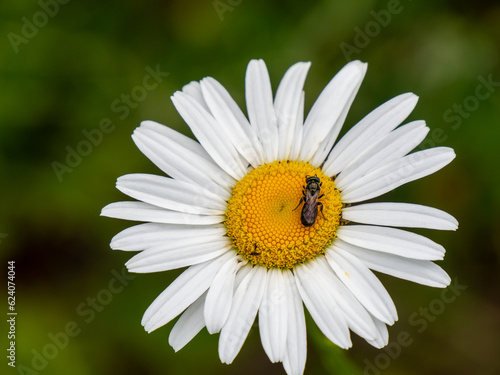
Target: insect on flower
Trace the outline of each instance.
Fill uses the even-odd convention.
[[[102,216],[145,222],[123,230],[111,239],[111,248],[127,251],[140,251],[125,264],[130,272],[143,273],[160,272],[187,267],[146,310],[141,324],[150,333],[180,316],[170,332],[169,344],[178,352],[205,327],[210,334],[219,333],[219,357],[223,363],[232,363],[240,351],[257,317],[263,349],[272,362],[282,362],[287,375],[303,375],[307,357],[307,334],[305,308],[328,340],[343,349],[351,348],[351,330],[378,349],[389,343],[388,327],[398,319],[395,303],[372,270],[429,286],[443,288],[450,284],[451,278],[434,261],[444,259],[445,247],[406,228],[457,230],[457,220],[442,210],[417,204],[386,202],[364,203],[402,185],[436,172],[454,159],[455,153],[450,147],[435,147],[411,153],[430,131],[422,119],[403,124],[419,99],[412,92],[399,95],[370,112],[339,139],[338,135],[366,72],[367,63],[352,60],[333,77],[303,120],[303,87],[310,63],[301,61],[288,69],[278,87],[274,98],[267,68],[263,60],[251,60],[244,80],[248,119],[224,87],[211,76],[189,83],[172,96],[173,103],[200,143],[159,123],[144,120],[132,135],[139,149],[167,176],[135,173],[118,178],[116,187],[134,200],[111,203],[102,209]],[[303,202],[301,221],[296,211]]]
[[[308,227],[312,226],[315,222],[318,214],[318,205],[323,213],[323,204],[317,200],[324,196],[324,194],[320,195],[320,191],[322,184],[319,177],[315,176],[306,176],[306,186],[304,186],[302,191],[304,196],[300,199],[299,203],[295,209],[299,207],[302,202],[305,202],[301,214],[301,221],[304,226]]]

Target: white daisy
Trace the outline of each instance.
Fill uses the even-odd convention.
[[[303,374],[306,360],[306,330],[303,303],[326,338],[343,348],[351,347],[350,329],[379,349],[388,343],[387,327],[397,320],[396,308],[388,293],[370,269],[433,287],[446,287],[450,281],[449,275],[431,261],[444,259],[445,248],[421,235],[392,227],[406,227],[456,230],[458,223],[452,216],[435,208],[405,203],[361,203],[409,182],[433,173],[451,162],[455,155],[451,148],[437,147],[409,154],[424,138],[429,130],[424,121],[415,121],[400,126],[416,105],[418,97],[411,93],[399,95],[369,113],[334,145],[344,120],[364,77],[367,65],[359,61],[349,62],[325,87],[303,122],[304,102],[303,86],[310,63],[298,62],[285,73],[274,98],[266,65],[262,60],[251,60],[246,73],[246,102],[248,119],[222,85],[210,77],[189,84],[172,96],[173,103],[200,143],[153,121],[144,121],[132,136],[138,148],[169,177],[145,174],[130,174],[118,178],[117,189],[139,201],[117,202],[104,207],[101,215],[122,219],[148,222],[124,230],[112,239],[111,248],[127,251],[142,251],[127,262],[129,271],[143,273],[188,267],[147,309],[141,323],[149,333],[182,314],[170,332],[169,343],[177,352],[205,326],[211,334],[220,332],[219,353],[222,362],[231,363],[239,352],[257,316],[262,344],[271,362],[282,362],[287,374]],[[301,220],[302,213],[309,216],[305,224]]]

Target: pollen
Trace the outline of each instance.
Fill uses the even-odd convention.
[[[269,268],[285,268],[292,269],[295,265],[305,262],[325,253],[325,249],[334,239],[341,220],[342,205],[339,192],[336,188],[333,180],[322,173],[321,168],[316,168],[307,162],[287,161],[275,161],[252,170],[233,187],[232,196],[228,202],[225,224],[227,228],[227,234],[239,254],[251,263]],[[301,223],[301,213],[305,203],[301,201],[308,176],[318,176],[321,182],[320,195],[324,195],[315,201],[317,217],[313,225],[307,227]]]

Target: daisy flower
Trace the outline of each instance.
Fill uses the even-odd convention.
[[[251,60],[248,66],[245,81],[247,118],[225,88],[211,76],[190,84],[172,96],[173,103],[200,143],[153,121],[143,121],[132,136],[139,149],[168,177],[148,174],[128,174],[117,179],[117,189],[136,200],[112,203],[102,209],[102,216],[146,222],[126,229],[112,239],[110,248],[128,251],[141,251],[127,262],[128,271],[142,273],[156,272],[188,267],[154,301],[145,312],[142,323],[148,333],[180,316],[170,332],[169,343],[177,352],[205,326],[210,334],[219,333],[219,355],[222,362],[231,363],[239,352],[256,318],[263,347],[271,362],[282,362],[287,374],[303,374],[306,360],[306,328],[304,305],[325,337],[343,349],[351,347],[350,330],[378,349],[388,344],[388,326],[397,320],[396,308],[390,296],[372,270],[433,287],[447,287],[451,278],[432,261],[444,259],[445,248],[425,237],[396,227],[405,227],[455,230],[459,224],[452,216],[435,208],[409,203],[363,203],[409,182],[434,173],[452,161],[455,155],[451,148],[437,147],[410,153],[425,137],[429,129],[423,120],[400,125],[417,104],[417,96],[411,93],[400,94],[372,111],[337,141],[344,120],[365,75],[368,64],[357,61],[350,62],[337,73],[321,93],[304,120],[304,81],[311,63],[300,62],[290,67],[279,84],[274,99],[266,64],[261,60]]]

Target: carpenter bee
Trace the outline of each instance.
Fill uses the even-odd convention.
[[[323,204],[317,200],[324,196],[324,194],[320,195],[320,191],[322,184],[319,177],[315,176],[306,176],[306,186],[304,186],[302,191],[303,195],[300,200],[298,206],[294,210],[298,208],[303,201],[304,205],[301,214],[301,221],[304,226],[308,227],[312,226],[315,222],[318,214],[318,205],[323,215]]]

